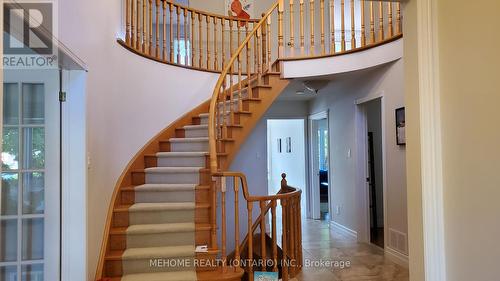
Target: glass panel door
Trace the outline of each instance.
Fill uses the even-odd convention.
[[[0,204],[0,281],[30,281],[57,280],[59,248],[59,121],[58,96],[58,72],[54,70],[34,70],[28,71],[17,70],[4,72],[3,121],[3,131]]]

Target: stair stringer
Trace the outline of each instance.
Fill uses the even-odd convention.
[[[231,129],[231,142],[227,142],[223,143],[223,147],[224,155],[218,157],[220,168],[223,171],[228,171],[231,164],[239,151],[240,147],[244,144],[247,138],[252,132],[255,127],[278,97],[289,84],[290,80],[282,79],[279,72],[271,72],[263,75],[263,80],[266,81],[265,86],[255,86],[253,94],[253,98],[259,98],[261,102],[255,103],[250,103],[248,106],[248,110],[249,114],[239,116],[240,121],[237,127]]]

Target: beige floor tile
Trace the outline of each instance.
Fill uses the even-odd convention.
[[[386,259],[383,250],[375,246],[366,244],[358,243],[354,238],[342,233],[332,230],[327,222],[323,221],[307,220],[303,220],[303,255],[304,259],[309,259],[311,265],[320,261],[341,262],[349,262],[351,266],[347,268],[314,266],[312,267],[304,267],[302,271],[296,277],[296,281],[329,281],[327,280],[337,281],[409,281],[409,275],[408,270]]]

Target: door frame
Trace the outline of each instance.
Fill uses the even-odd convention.
[[[315,167],[316,167],[314,154],[315,155],[314,145],[317,138],[313,131],[314,127],[312,122],[324,119],[327,119],[328,135],[328,165],[329,169],[328,174],[328,179],[329,183],[328,190],[328,205],[329,213],[332,214],[332,189],[331,156],[331,144],[329,109],[308,116],[307,129],[308,132],[307,141],[308,162],[309,166],[308,170],[307,190],[309,195],[307,201],[309,206],[308,211],[308,218],[316,219],[320,219],[321,215],[320,212],[320,201],[319,203],[320,194],[319,190],[315,190],[315,179],[318,179],[313,175],[316,175]],[[318,168],[318,174],[319,172],[319,166]]]
[[[275,145],[272,140],[270,140],[269,128],[267,125],[269,120],[299,120],[303,121],[304,129],[303,135],[304,147],[304,159],[305,159],[304,163],[305,179],[304,178],[305,186],[303,187],[297,187],[303,191],[302,196],[307,196],[304,200],[306,204],[306,217],[309,218],[309,200],[310,196],[308,192],[309,172],[307,164],[309,163],[308,156],[309,158],[308,149],[308,133],[307,135],[308,127],[308,123],[306,118],[302,117],[294,118],[295,117],[283,118],[272,118],[270,117],[265,119],[266,125],[266,149],[267,157],[266,155],[267,171],[267,191],[269,192],[271,185],[271,176],[270,167],[272,167],[272,163],[271,150],[270,145]],[[301,205],[301,210],[305,207]]]
[[[384,249],[387,248],[388,236],[389,230],[387,216],[387,180],[386,141],[385,133],[386,131],[386,124],[384,98],[384,94],[382,91],[379,95],[361,99],[355,100],[356,109],[355,122],[356,156],[356,185],[357,193],[356,200],[359,205],[357,216],[358,218],[358,241],[366,243],[371,243],[371,239],[370,228],[371,224],[370,217],[370,205],[369,207],[370,197],[369,184],[366,179],[369,177],[368,152],[368,139],[367,116],[365,104],[380,99],[382,141],[382,152],[383,184],[383,201],[384,233]]]
[[[59,207],[60,197],[60,149],[60,138],[61,132],[59,126],[60,122],[58,93],[59,95],[59,74],[57,69],[46,69],[34,70],[25,69],[21,70],[15,70],[3,71],[2,83],[15,83],[19,85],[19,94],[22,95],[22,85],[32,83],[44,85],[44,110],[45,110],[43,127],[45,132],[44,144],[45,154],[45,163],[43,171],[44,175],[44,213],[39,215],[23,215],[20,209],[17,216],[20,221],[18,224],[17,235],[22,234],[22,226],[21,228],[22,216],[29,219],[31,216],[44,219],[44,255],[42,263],[44,267],[44,280],[58,280],[59,275],[60,243],[60,228],[59,219],[61,215]],[[17,255],[21,255],[21,249],[22,237],[18,236],[18,242]],[[23,186],[19,183],[18,188],[19,196],[22,196],[22,190]],[[19,146],[19,155],[23,153],[22,148]],[[22,177],[21,169],[19,169],[19,177]],[[2,103],[3,101],[3,86],[2,88]],[[3,129],[3,119],[0,127]]]

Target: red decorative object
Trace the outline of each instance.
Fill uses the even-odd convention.
[[[231,4],[231,11],[235,14],[237,18],[242,19],[248,20],[250,19],[250,15],[246,12],[243,9],[242,3],[238,0],[233,0],[233,1]],[[245,26],[245,23],[243,22],[239,24],[241,27]]]

